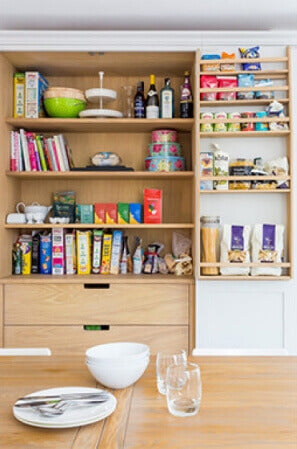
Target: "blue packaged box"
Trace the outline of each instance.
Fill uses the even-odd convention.
[[[43,105],[43,94],[47,89],[49,85],[48,81],[38,72],[26,72],[25,75],[25,118],[37,118],[45,116]]]
[[[49,235],[41,235],[40,238],[40,273],[43,274],[52,274],[52,238],[51,234],[47,234]]]
[[[130,203],[129,206],[129,223],[132,224],[142,223],[142,204],[140,203]]]

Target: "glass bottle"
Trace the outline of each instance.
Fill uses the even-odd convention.
[[[187,70],[184,74],[185,77],[184,82],[181,87],[180,108],[180,117],[183,118],[192,118],[193,116],[193,98],[190,80],[190,74]]]
[[[134,98],[134,117],[137,118],[145,118],[145,106],[144,87],[144,82],[142,81],[137,83],[137,90],[136,94]]]
[[[155,85],[155,75],[151,74],[150,77],[150,85],[149,90],[147,95],[146,108],[146,118],[150,119],[154,119],[159,118],[159,100],[157,91]]]
[[[174,90],[171,86],[170,78],[165,78],[165,82],[164,86],[161,90],[160,97],[160,117],[163,118],[173,118],[174,116]]]

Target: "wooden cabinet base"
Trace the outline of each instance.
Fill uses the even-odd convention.
[[[183,348],[188,351],[189,350],[188,333],[188,326],[110,326],[108,330],[84,330],[83,326],[5,326],[4,335],[5,347],[18,347],[41,346],[49,347],[54,355],[61,354],[84,355],[85,350],[93,345],[119,341],[135,341],[144,343],[149,345],[152,355],[161,350],[174,351]]]

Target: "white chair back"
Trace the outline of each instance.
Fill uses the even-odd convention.
[[[48,348],[0,348],[0,356],[51,356],[51,350]]]
[[[260,349],[256,348],[254,349],[246,348],[231,348],[227,349],[217,348],[197,348],[193,350],[193,356],[285,356],[289,355],[287,350],[283,348]]]

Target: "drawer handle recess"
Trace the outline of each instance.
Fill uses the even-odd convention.
[[[110,284],[108,283],[85,283],[84,286],[85,289],[108,289],[110,288]]]
[[[108,331],[110,330],[110,326],[108,325],[84,325],[83,328],[84,330],[89,331]]]

